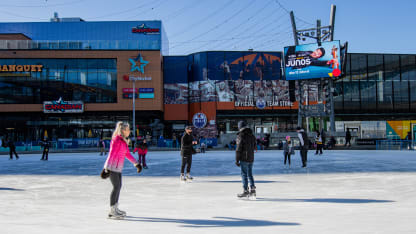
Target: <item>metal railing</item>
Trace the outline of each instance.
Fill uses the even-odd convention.
[[[377,140],[376,143],[376,149],[379,150],[415,150],[416,148],[416,143],[415,141],[407,140],[394,139],[390,140]]]

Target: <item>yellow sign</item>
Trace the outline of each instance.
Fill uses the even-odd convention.
[[[0,71],[3,72],[42,72],[43,65],[0,65]]]

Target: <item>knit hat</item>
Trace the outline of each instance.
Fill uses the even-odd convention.
[[[290,140],[290,136],[286,136],[286,139],[287,141]]]

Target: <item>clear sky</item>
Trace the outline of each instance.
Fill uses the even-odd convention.
[[[416,0],[400,0],[392,1],[370,0],[0,0],[0,22],[18,22],[49,21],[54,12],[58,12],[59,17],[80,17],[87,21],[111,21],[162,20],[169,40],[171,55],[183,55],[195,52],[209,50],[247,50],[282,51],[283,47],[294,44],[289,15],[288,11],[294,10],[298,29],[314,27],[317,19],[321,19],[323,25],[329,25],[330,6],[334,3],[337,7],[334,39],[349,43],[349,52],[382,53],[409,53],[416,54],[416,46],[414,42],[416,37],[415,19],[416,5]],[[308,40],[302,43],[312,42]]]

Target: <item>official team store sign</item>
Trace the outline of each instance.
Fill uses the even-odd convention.
[[[65,101],[61,99],[60,99],[56,101],[47,101],[43,102],[43,112],[46,113],[83,113],[84,111],[84,103],[81,101]]]

